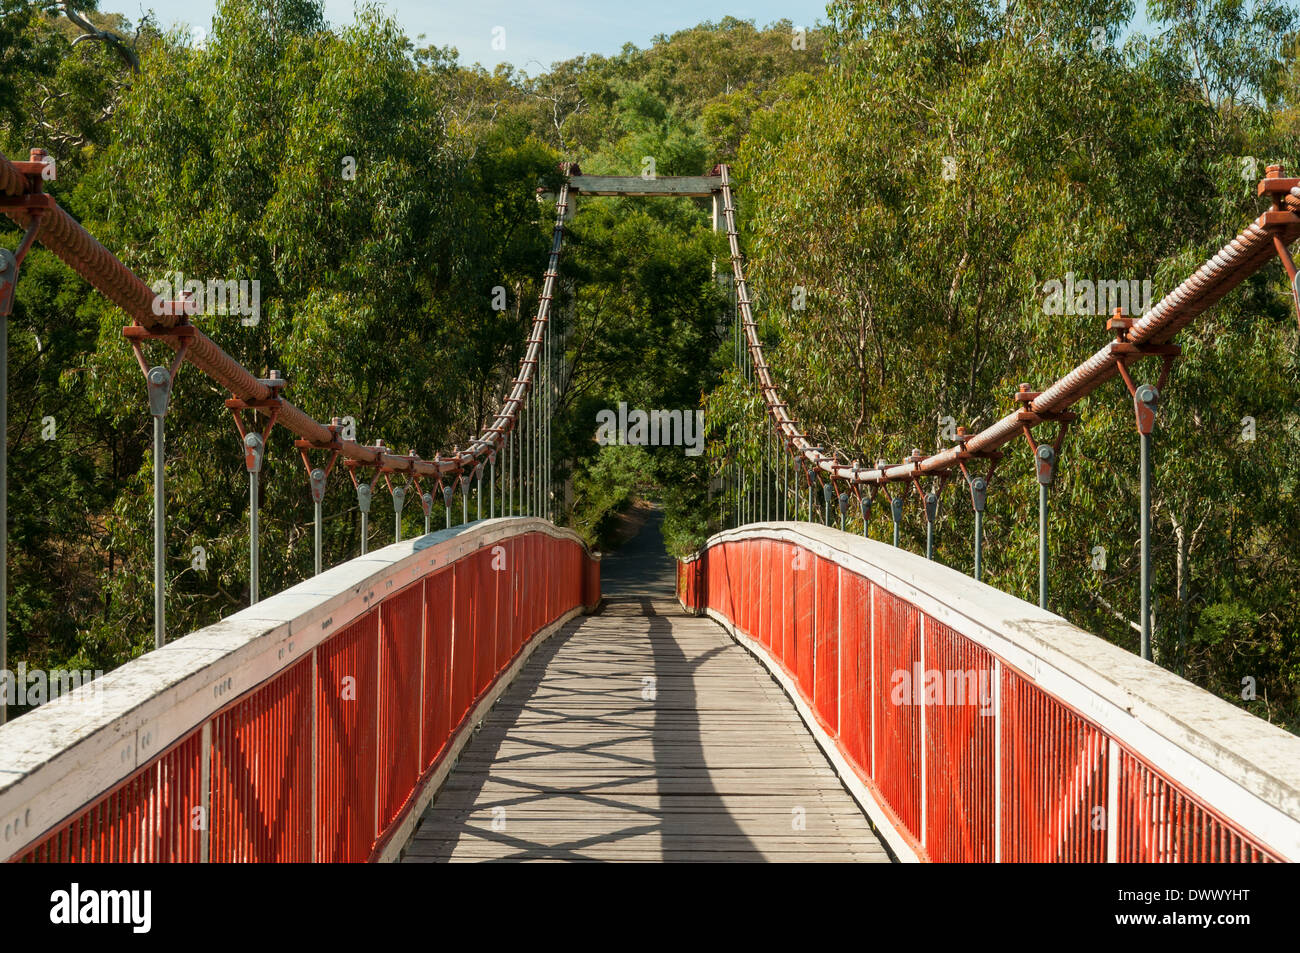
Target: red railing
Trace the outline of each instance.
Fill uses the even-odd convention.
[[[387,593],[299,659],[205,718],[146,764],[111,786],[10,859],[23,861],[363,861],[377,859],[483,701],[538,634],[572,612],[599,602],[594,562],[577,538],[538,531],[492,539],[450,563]]]
[[[857,784],[866,808],[892,830],[891,843],[900,854],[931,861],[1017,861],[1294,860],[1300,840],[1300,763],[1279,779],[1276,754],[1300,747],[1300,741],[1152,665],[1070,627],[1061,619],[912,554],[827,528],[771,523],[715,536],[699,555],[678,564],[678,595],[685,609],[710,615],[728,626],[780,679],[814,732]],[[1096,665],[1111,679],[1120,666],[1146,666],[1133,693],[1168,700],[1189,739],[1154,738],[1149,724],[1101,693],[1091,694],[1071,662],[1073,645],[1104,659],[1112,649],[1117,663]],[[1251,736],[1251,744],[1236,744],[1241,760],[1258,753],[1260,784],[1224,776],[1223,765],[1200,752],[1218,725],[1230,725],[1236,737]],[[1205,734],[1189,724],[1184,701],[1204,708]],[[1004,653],[992,649],[1002,635],[1009,643]],[[1007,631],[998,633],[987,620],[996,618]],[[1068,699],[1049,685],[1069,686]]]

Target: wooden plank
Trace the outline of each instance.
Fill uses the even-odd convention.
[[[403,862],[523,860],[608,861],[821,861],[888,862],[889,856],[778,685],[725,631],[710,620],[683,615],[673,604],[644,601],[611,605],[609,612],[585,619],[529,661],[468,745],[404,851]]]
[[[663,176],[647,179],[640,176],[581,175],[570,177],[570,190],[589,196],[634,196],[639,197],[654,196],[709,197],[721,189],[721,178],[717,176]]]

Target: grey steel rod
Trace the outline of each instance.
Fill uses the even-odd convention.
[[[153,420],[154,464],[154,567],[155,649],[160,648],[165,644],[166,636],[165,605],[165,503],[164,480],[165,475],[164,420],[163,415],[154,415]]]
[[[259,473],[254,469],[250,474],[250,605],[259,602],[259,533],[258,507]]]
[[[1048,483],[1039,483],[1039,607],[1047,610],[1048,602]]]
[[[1151,599],[1152,579],[1152,570],[1150,541],[1151,529],[1151,433],[1141,433],[1140,438],[1140,558],[1141,562],[1140,579],[1141,642],[1140,646],[1141,658],[1152,661]]]
[[[314,562],[315,574],[319,575],[322,571],[323,508],[321,501],[314,501]],[[426,534],[428,529],[426,524]]]

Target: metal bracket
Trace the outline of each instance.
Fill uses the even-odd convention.
[[[197,330],[183,318],[176,326],[167,329],[151,330],[137,324],[124,327],[123,334],[128,340],[146,381],[150,414],[156,417],[165,417],[168,409],[170,395],[177,375]],[[150,367],[144,357],[142,342],[151,339],[169,339],[174,342],[175,354],[170,366],[159,365]]]
[[[1041,412],[1028,409],[1033,400],[1038,397],[1039,393],[1029,391],[1027,384],[1021,384],[1014,400],[1025,404],[1027,409],[1017,412],[1017,418],[1021,421],[1023,432],[1034,455],[1036,477],[1041,486],[1050,486],[1054,481],[1059,461],[1060,448],[1071,423],[1078,419],[1076,413],[1065,411]],[[1056,436],[1050,445],[1036,442],[1031,429],[1039,422],[1056,421],[1058,425]]]
[[[358,480],[355,472],[359,467],[367,464],[354,460],[347,460],[345,464],[358,495],[358,501],[362,512],[368,514],[374,488],[381,476],[386,476],[386,472],[381,466],[377,466],[369,482]],[[375,451],[381,457],[388,448],[384,444],[383,440],[377,440],[374,445],[368,448]]]
[[[1137,430],[1142,436],[1153,433],[1160,397],[1166,385],[1176,354],[1165,354],[1161,374],[1156,385],[1136,385],[1122,360],[1117,365],[1121,376],[1133,399]]]
[[[25,231],[15,251],[0,248],[0,318],[7,318],[11,314],[19,272],[27,254],[34,242],[41,223],[40,210],[32,212],[32,220]]]
[[[319,444],[303,439],[296,440],[295,445],[299,450],[309,481],[312,498],[315,503],[323,502],[327,487],[328,478],[340,454],[342,444],[339,438],[342,428],[342,422],[336,416],[328,426],[332,439],[324,444]],[[325,467],[312,467],[307,453],[308,449],[321,449],[330,451],[330,457]]]
[[[225,401],[225,406],[230,409],[236,426],[240,434],[245,454],[245,465],[248,473],[260,473],[265,449],[270,433],[276,422],[282,402],[279,396],[287,381],[279,377],[278,371],[272,370],[270,378],[259,381],[271,392],[272,396],[262,399],[246,400],[239,398],[232,398]],[[269,415],[269,419],[263,432],[250,431],[245,428],[241,415],[242,410],[260,410]]]
[[[965,450],[966,443],[972,438],[960,425],[957,429],[957,438],[962,448],[958,455],[958,465],[970,491],[973,510],[981,514],[986,511],[987,494],[997,467],[1005,454],[997,451],[982,451],[970,452]],[[966,464],[975,457],[989,460],[989,468],[983,476],[973,476]]]
[[[408,484],[394,484],[391,478],[391,474],[398,471],[387,468],[380,468],[393,499],[395,514],[400,518],[408,490]],[[418,482],[418,477],[414,475],[415,460],[419,459],[413,450],[407,453],[408,465],[408,481],[413,479]]]

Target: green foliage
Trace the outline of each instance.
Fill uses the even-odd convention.
[[[1115,46],[1131,10],[1107,1],[1003,6],[962,0],[917,7],[874,0],[831,4],[830,70],[802,96],[754,119],[737,161],[752,280],[765,308],[773,369],[814,439],[863,464],[943,447],[943,418],[977,430],[1006,414],[1019,381],[1037,390],[1101,345],[1104,317],[1049,312],[1043,285],[1072,273],[1082,279],[1152,281],[1155,302],[1262,210],[1253,189],[1265,159],[1296,165],[1295,130],[1280,133],[1263,104],[1265,88],[1280,71],[1278,36],[1294,19],[1278,4],[1162,5],[1162,35]],[[1280,272],[1270,267],[1182,333],[1184,352],[1162,403],[1156,438],[1156,660],[1228,695],[1245,674],[1271,686],[1273,719],[1297,727],[1295,596],[1300,568],[1294,543],[1296,331]],[[1128,394],[1108,387],[1081,403],[1052,496],[1052,606],[1082,626],[1134,649],[1137,608],[1137,442]],[[1031,600],[1036,589],[1035,485],[1023,446],[1013,445],[994,482],[986,525],[986,581]],[[761,425],[735,385],[710,397],[735,420],[728,444],[713,455],[755,465]],[[972,517],[960,486],[947,492],[940,528],[939,559],[968,570]],[[1207,623],[1220,637],[1200,638],[1201,618],[1210,607],[1230,603],[1255,621],[1249,626]],[[912,501],[906,543],[921,547],[924,525]],[[1253,444],[1240,438],[1247,414],[1265,428]],[[1109,551],[1105,573],[1089,570],[1091,548]],[[807,310],[792,309],[795,288],[806,289]],[[1153,380],[1157,367],[1142,364],[1137,376]]]
[[[1253,190],[1265,162],[1300,162],[1300,68],[1293,13],[1274,0],[1160,0],[1149,7],[1155,30],[1119,45],[1134,10],[1127,0],[839,2],[797,43],[791,23],[709,22],[610,57],[578,56],[536,77],[460,65],[451,48],[418,48],[378,9],[364,9],[355,27],[331,31],[314,0],[223,0],[206,46],[77,2],[68,6],[122,41],[76,42],[81,29],[52,5],[0,0],[0,144],[11,157],[39,145],[56,155],[56,197],[142,276],[260,281],[261,321],[205,314],[203,330],[255,373],[283,372],[288,398],[316,417],[353,416],[360,440],[428,453],[463,443],[486,422],[513,377],[537,299],[554,210],[535,190],[555,187],[561,158],[602,173],[700,174],[721,160],[732,165],[755,311],[786,400],[817,442],[863,464],[944,446],[944,417],[976,429],[1004,415],[1021,380],[1038,388],[1102,345],[1104,319],[1045,310],[1044,283],[1065,277],[1150,280],[1158,299],[1263,209]],[[599,546],[635,497],[661,499],[669,550],[684,555],[719,527],[737,478],[775,460],[751,381],[736,371],[726,251],[703,201],[580,199],[568,229],[553,320],[560,361],[553,482],[567,488],[560,517]],[[1271,265],[1188,327],[1156,429],[1156,660],[1239,704],[1243,676],[1261,685],[1250,710],[1292,728],[1300,724],[1300,568],[1296,327],[1281,271]],[[152,644],[151,441],[143,385],[114,308],[40,248],[26,262],[10,331],[11,651],[32,664],[110,667]],[[1135,648],[1137,448],[1129,399],[1116,383],[1082,402],[1052,497],[1052,606],[1088,630]],[[245,604],[247,483],[221,389],[185,367],[167,415],[169,628],[175,636]],[[263,478],[263,590],[273,592],[311,571],[310,496],[290,434],[275,429]],[[1022,445],[998,469],[986,523],[986,580],[1025,598],[1035,593],[1035,487]],[[594,415],[623,401],[633,408],[705,410],[711,442],[702,458],[676,448],[598,447]],[[325,500],[327,560],[356,553],[360,526],[352,484],[340,469]],[[969,570],[971,517],[961,486],[948,485],[940,512],[939,559]],[[371,545],[390,539],[391,513],[379,483]],[[924,523],[909,504],[904,545],[921,547]],[[422,527],[419,505],[406,506],[404,533]],[[1105,573],[1088,569],[1096,545],[1109,552]],[[43,418],[56,420],[57,439],[42,440]],[[1256,421],[1256,440],[1243,441],[1243,417]],[[889,534],[879,505],[871,534]],[[190,564],[201,544],[208,569]]]

